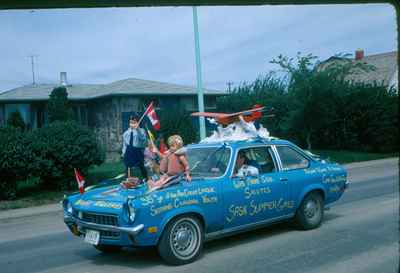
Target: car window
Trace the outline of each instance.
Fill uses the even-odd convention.
[[[258,169],[258,173],[261,174],[273,172],[276,170],[274,162],[271,156],[272,152],[270,147],[255,147],[251,148],[241,149],[239,152],[245,156],[245,160],[244,164],[252,166],[257,168]],[[235,168],[236,166],[236,173],[239,167],[237,163],[236,162]]]
[[[192,169],[191,174],[194,177],[217,177],[222,176],[225,172],[229,162],[230,154],[230,149],[225,147],[202,147],[200,148],[189,148],[187,151],[187,156],[190,168]]]
[[[279,154],[281,161],[283,170],[290,170],[304,168],[308,167],[309,163],[309,161],[302,155],[298,152],[291,148],[287,146],[276,146],[277,150]]]

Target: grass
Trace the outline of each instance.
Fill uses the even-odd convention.
[[[56,203],[62,200],[64,193],[62,192],[53,192],[45,191],[43,192],[35,192],[28,196],[21,197],[21,198],[16,200],[12,200],[0,201],[0,211],[3,210],[22,208],[42,205]]]
[[[112,163],[103,163],[102,165],[98,166],[93,166],[93,167],[89,169],[89,173],[85,180],[90,184],[96,184],[102,180],[111,178],[125,172],[125,168],[123,162],[116,162]]]
[[[39,191],[37,185],[39,181],[33,178],[26,181],[19,182],[18,187],[18,193],[19,199],[8,201],[0,201],[0,210],[14,209],[19,208],[35,206],[54,203],[60,201],[65,193],[62,192]],[[373,160],[399,156],[399,153],[371,153],[348,151],[326,150],[312,150],[312,152],[324,158],[328,158],[332,161],[337,162],[342,164],[354,162]],[[95,166],[90,169],[88,175],[85,179],[88,185],[96,184],[100,181],[114,177],[124,172],[125,168],[122,162],[118,162],[114,163],[104,163],[99,166]]]
[[[329,160],[343,164],[347,163],[374,160],[393,157],[397,157],[400,155],[397,153],[371,153],[361,152],[349,151],[327,150],[312,150],[313,153],[321,156],[322,159],[328,158]]]

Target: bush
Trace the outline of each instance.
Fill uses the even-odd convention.
[[[71,121],[66,122],[54,122],[48,126],[36,131],[35,138],[32,142],[31,147],[31,151],[38,159],[35,165],[36,170],[35,175],[40,176],[46,189],[70,189],[75,188],[74,168],[79,168],[84,175],[87,174],[88,168],[92,165],[98,165],[104,162],[105,155],[104,151],[100,146],[94,133],[88,128]]]
[[[26,168],[27,164],[33,159],[29,157],[29,155],[25,136],[27,135],[19,129],[11,127],[0,128],[0,174],[1,172],[0,181],[0,200],[15,199],[17,194],[17,181],[21,179],[25,179],[29,173]]]
[[[233,90],[229,96],[218,98],[217,102],[218,110],[222,112],[232,112],[246,109],[257,103],[265,106],[274,108],[275,117],[259,120],[270,131],[272,135],[288,139],[307,149],[342,149],[372,152],[390,152],[399,148],[398,93],[394,88],[390,89],[382,84],[366,84],[350,82],[345,79],[354,69],[368,71],[374,68],[364,64],[347,61],[329,66],[320,70],[315,56],[309,55],[303,56],[299,54],[296,59],[280,56],[271,62],[277,64],[287,72],[288,78],[277,78],[273,73],[257,78],[252,84],[244,83]]]
[[[60,121],[65,121],[72,120],[72,111],[69,104],[67,91],[65,87],[56,87],[58,88],[54,88],[49,97],[48,106],[48,110],[49,122]]]
[[[85,176],[90,165],[99,165],[104,161],[105,153],[100,147],[94,134],[89,128],[79,125],[72,121],[68,122],[55,122],[46,127],[28,132],[23,132],[22,130],[10,127],[0,128],[0,199],[14,199],[17,195],[17,181],[24,180],[29,178],[36,177],[40,179],[41,186],[45,189],[54,190],[76,189],[73,168],[79,168]]]
[[[188,112],[181,110],[176,109],[176,111],[166,110],[162,110],[159,115],[160,119],[161,128],[160,132],[164,138],[166,143],[169,136],[177,134],[181,136],[185,144],[196,142],[199,137],[197,134],[198,130],[196,130],[193,124],[193,121]]]
[[[14,111],[16,112],[12,112],[7,120],[7,124],[8,126],[16,128],[20,128],[21,130],[25,130],[26,125],[19,111]]]

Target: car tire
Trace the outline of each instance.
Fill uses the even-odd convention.
[[[179,265],[190,263],[197,259],[201,253],[204,240],[203,226],[197,218],[190,216],[182,216],[172,220],[167,226],[163,232],[157,247],[160,255],[168,264]]]
[[[297,210],[295,218],[297,224],[300,229],[307,230],[316,228],[321,225],[324,213],[324,203],[321,194],[315,192],[311,192],[304,198],[300,206]]]
[[[97,245],[94,245],[94,249],[95,248],[99,251],[103,253],[113,253],[121,251],[122,247],[121,246],[111,245],[106,245],[101,244]]]

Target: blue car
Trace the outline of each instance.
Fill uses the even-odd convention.
[[[107,252],[118,250],[124,247],[135,247],[156,246],[161,257],[168,263],[178,265],[192,262],[200,255],[204,242],[210,240],[265,226],[274,222],[293,219],[301,229],[312,229],[320,226],[326,208],[341,197],[348,185],[346,170],[338,164],[326,162],[305,151],[288,141],[276,139],[267,140],[262,138],[209,144],[194,144],[186,146],[188,160],[191,167],[192,182],[188,182],[183,178],[175,179],[158,190],[150,191],[145,183],[133,189],[125,189],[117,183],[110,182],[104,186],[91,189],[82,195],[76,194],[66,197],[63,202],[64,214],[64,221],[73,234],[81,237],[100,251]]]

